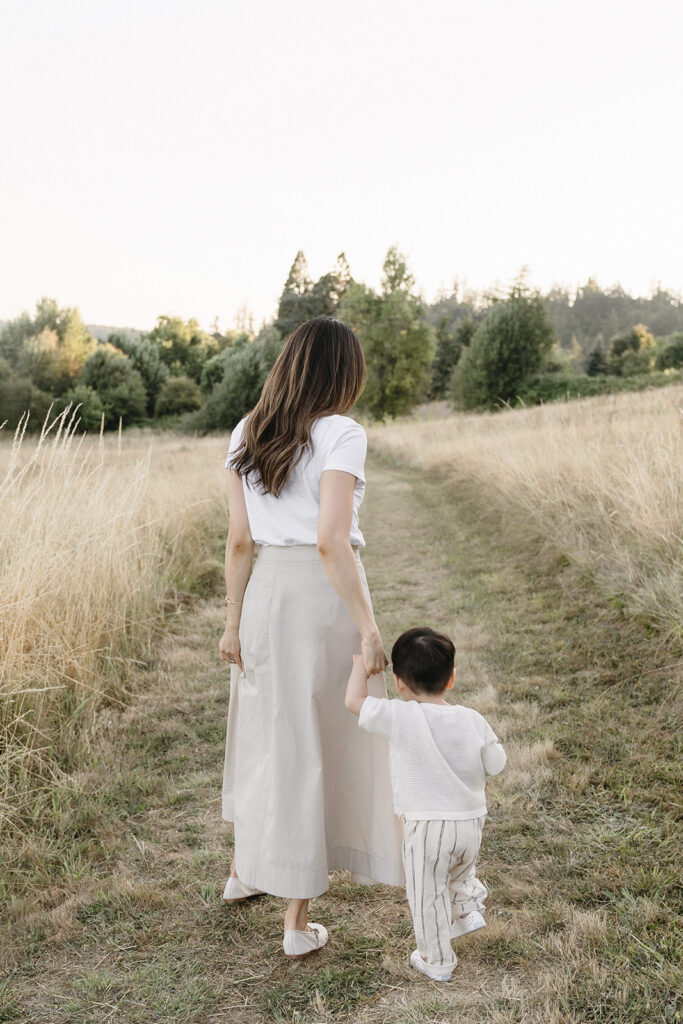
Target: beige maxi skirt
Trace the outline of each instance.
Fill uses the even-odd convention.
[[[387,741],[358,728],[358,719],[343,706],[353,653],[360,653],[361,635],[326,575],[315,546],[261,546],[245,594],[239,629],[244,672],[232,665],[222,799],[222,818],[234,822],[235,866],[240,881],[278,897],[310,899],[327,891],[331,870],[348,868],[358,880],[403,885],[402,827],[392,808]],[[385,681],[378,674],[368,681],[372,696],[386,697]],[[366,595],[370,599],[362,562],[355,552]]]

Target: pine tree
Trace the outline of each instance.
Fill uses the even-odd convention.
[[[300,324],[311,318],[311,295],[313,284],[308,272],[307,262],[304,253],[299,249],[291,267],[280,298],[278,308],[278,314],[274,324],[280,334],[285,337],[291,333]]]
[[[367,409],[375,419],[380,420],[407,412],[426,395],[430,380],[430,369],[435,347],[434,331],[425,321],[423,303],[414,291],[414,280],[408,269],[405,257],[393,246],[387,253],[383,269],[382,293],[378,294],[364,285],[351,284],[341,305],[340,316],[357,331],[365,349],[368,371],[366,388],[359,401],[360,406]]]

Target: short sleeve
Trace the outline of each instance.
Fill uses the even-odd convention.
[[[503,747],[494,731],[486,720],[482,718],[484,726],[484,746],[482,752],[482,760],[484,768],[487,774],[492,775],[496,775],[503,770],[507,762],[507,758]]]
[[[354,421],[350,420],[329,447],[324,459],[321,472],[328,470],[338,470],[347,472],[355,476],[361,481],[365,482],[364,467],[367,449],[367,436],[363,427]]]
[[[243,428],[245,420],[243,419],[236,425],[231,434],[228,452],[225,462],[225,468],[231,468],[232,459],[242,440],[243,432]]]
[[[364,699],[361,709],[359,719],[359,726],[369,732],[384,736],[387,740],[391,738],[395,717],[395,706],[399,701],[369,696]]]

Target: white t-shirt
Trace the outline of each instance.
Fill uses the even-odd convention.
[[[362,706],[359,719],[360,727],[385,737],[389,741],[391,773],[395,812],[409,820],[447,819],[452,820],[472,819],[486,814],[485,775],[499,773],[506,764],[506,755],[497,737],[484,717],[472,709],[457,705],[447,706],[396,699],[383,699],[367,696]]]
[[[316,545],[318,537],[319,498],[320,477],[325,470],[342,470],[356,477],[350,538],[351,545],[366,546],[358,521],[358,514],[365,490],[364,465],[367,447],[367,438],[364,428],[348,416],[334,414],[315,419],[311,429],[311,444],[293,470],[287,483],[279,497],[263,493],[253,473],[243,478],[246,507],[252,538],[257,545]],[[233,431],[225,465],[230,468],[232,456],[241,440],[246,417],[237,424]]]

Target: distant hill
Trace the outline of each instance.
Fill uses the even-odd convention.
[[[96,338],[102,341],[106,341],[109,335],[115,333],[122,334],[130,339],[139,339],[145,332],[139,329],[127,327],[120,327],[90,324],[85,324],[87,330]]]
[[[122,334],[129,338],[134,339],[140,338],[146,332],[137,328],[100,325],[94,324],[86,324],[86,329],[96,338],[101,341],[106,341],[109,335],[113,333],[117,333]],[[10,321],[4,320],[0,320],[0,333]]]

